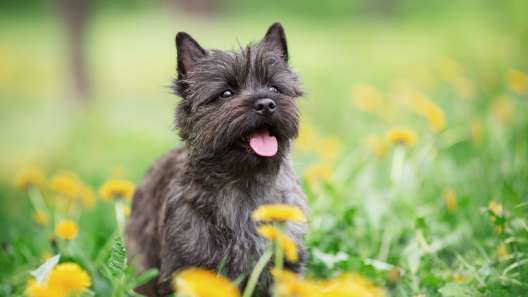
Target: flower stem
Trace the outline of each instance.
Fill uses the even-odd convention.
[[[256,264],[251,274],[242,296],[243,297],[251,297],[254,291],[260,275],[267,264],[271,258],[271,257],[273,253],[271,245],[262,255]]]
[[[398,184],[400,183],[403,173],[405,158],[405,147],[400,144],[396,146],[396,147],[393,154],[391,170],[391,178],[393,182],[393,183]]]
[[[125,218],[123,201],[120,199],[118,199],[115,204],[115,211],[116,221],[119,232],[119,234],[123,235],[124,234]]]
[[[31,186],[28,190],[28,194],[35,210],[39,210],[39,209],[44,211],[47,212],[47,207],[44,201],[39,189],[35,187]]]
[[[275,268],[282,272],[283,269],[283,251],[280,243],[277,239],[274,244],[275,248]]]

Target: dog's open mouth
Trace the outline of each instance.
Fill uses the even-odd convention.
[[[278,142],[276,137],[270,133],[270,129],[263,129],[251,133],[247,138],[249,146],[253,152],[259,156],[264,157],[271,157],[275,156],[278,150]]]

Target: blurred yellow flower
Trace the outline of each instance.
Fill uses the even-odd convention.
[[[445,116],[443,110],[431,101],[426,101],[428,102],[424,102],[424,107],[422,111],[423,116],[428,120],[430,128],[435,132],[441,132],[445,127]]]
[[[285,204],[266,204],[258,207],[252,214],[252,219],[256,221],[289,221],[302,223],[307,221],[304,213],[299,207]]]
[[[315,148],[316,151],[321,160],[328,162],[332,162],[336,160],[339,156],[342,150],[342,145],[338,139],[334,137],[328,137],[319,140]]]
[[[491,105],[490,110],[491,108],[491,113],[494,118],[500,122],[504,124],[508,123],[513,116],[515,111],[515,108],[510,98],[506,96],[499,96]]]
[[[473,96],[475,92],[475,88],[473,82],[467,78],[463,76],[460,76],[450,81],[449,82],[459,96],[464,99],[471,99]]]
[[[77,198],[81,190],[81,184],[79,180],[76,175],[70,172],[63,172],[52,177],[50,181],[50,189],[64,197],[72,199]]]
[[[272,273],[275,280],[275,287],[279,297],[289,297],[293,296],[298,297],[382,297],[386,296],[386,292],[373,284],[368,280],[356,274],[348,273],[339,276],[335,278],[323,281],[310,281],[301,279],[298,275],[285,270],[281,271],[273,268]]]
[[[38,209],[34,211],[32,215],[33,220],[38,224],[44,226],[48,224],[49,220],[48,214],[43,210],[39,209]]]
[[[458,204],[457,203],[457,199],[455,193],[451,190],[446,190],[443,195],[443,197],[449,211],[456,211],[457,209]]]
[[[480,145],[482,142],[482,126],[481,122],[477,120],[473,120],[471,123],[471,138],[474,144],[476,145]]]
[[[385,121],[390,121],[392,117],[391,109],[387,108],[388,104],[384,99],[382,94],[378,90],[372,86],[364,84],[353,86],[352,91],[352,104],[358,109],[365,112],[369,112],[375,114]]]
[[[72,240],[76,238],[78,234],[78,228],[77,224],[73,221],[68,219],[63,219],[56,225],[55,230],[55,235],[60,238],[64,240]]]
[[[322,296],[343,297],[382,297],[386,296],[385,291],[377,287],[373,284],[367,279],[357,274],[349,273],[345,273],[333,279],[328,280],[321,283],[322,290],[323,294]]]
[[[79,195],[79,197],[84,207],[88,209],[92,209],[95,207],[96,201],[95,194],[93,190],[88,186],[84,184],[80,184]]]
[[[519,94],[523,94],[528,92],[528,76],[524,73],[518,70],[512,69],[511,68],[508,72],[508,84],[510,88],[510,89]]]
[[[45,284],[41,284],[36,281],[32,279],[27,282],[25,292],[28,297],[67,297],[64,293],[59,290],[58,289],[49,287]]]
[[[407,128],[392,128],[387,134],[387,139],[388,143],[396,145],[400,144],[405,146],[410,147],[414,146],[417,138],[415,132]]]
[[[29,280],[26,286],[26,294],[30,297],[66,297],[79,296],[91,286],[91,279],[87,272],[82,269],[77,263],[64,263],[56,266],[53,269],[50,273],[48,280],[44,283],[39,283],[34,280]]]
[[[369,135],[366,139],[365,144],[366,148],[375,156],[377,157],[381,157],[385,155],[387,151],[388,147],[388,143],[387,143],[385,138],[375,135]]]
[[[317,187],[321,181],[322,181],[326,182],[330,180],[332,176],[332,170],[328,164],[324,163],[320,163],[318,164],[314,164],[310,166],[305,170],[304,175],[308,183],[311,187]]]
[[[65,295],[79,294],[83,292],[88,289],[91,285],[91,279],[87,272],[82,269],[78,264],[74,263],[64,263],[58,265],[54,268],[50,274],[48,281],[48,286],[52,288],[56,288],[60,291],[65,293]]]
[[[20,190],[26,190],[30,187],[41,187],[44,182],[45,178],[43,173],[40,168],[34,167],[29,167],[31,168],[26,168],[18,172],[15,177],[14,183],[16,188]]]
[[[189,297],[236,297],[240,296],[238,289],[226,278],[213,272],[199,268],[189,268],[177,273],[172,283],[175,291],[178,292],[178,296]]]
[[[474,94],[474,85],[465,75],[463,67],[459,63],[452,59],[448,57],[443,57],[439,59],[438,68],[438,76],[443,80],[447,82],[457,93],[461,97],[465,99],[470,99]]]
[[[295,142],[295,148],[303,152],[307,152],[315,149],[319,136],[316,130],[307,122],[303,120],[300,125],[299,134]]]
[[[452,278],[455,283],[462,283],[466,281],[466,277],[463,273],[457,272],[453,274]]]
[[[113,199],[123,198],[124,199],[131,200],[134,193],[135,188],[134,184],[127,180],[119,179],[110,179],[100,188],[99,193],[101,197],[105,200],[109,201]]]
[[[302,279],[296,274],[287,270],[280,270],[273,268],[272,272],[275,282],[275,286],[274,288],[277,293],[277,297],[316,297],[320,290],[320,288],[314,283]]]
[[[509,254],[507,246],[505,243],[502,243],[498,245],[496,251],[499,258],[502,261],[506,260],[508,258]]]
[[[499,203],[494,200],[493,200],[489,202],[488,208],[491,212],[492,211],[495,216],[502,216],[504,211],[503,208],[502,204]]]
[[[412,91],[407,94],[408,103],[410,108],[416,113],[425,118],[429,123],[430,128],[432,131],[437,133],[442,131],[445,127],[445,116],[443,110],[429,98],[424,94],[420,93],[416,91]]]
[[[286,235],[278,228],[272,225],[265,224],[258,227],[257,232],[263,237],[269,240],[274,241],[279,245],[284,254],[286,259],[290,262],[296,262],[299,260],[298,255],[298,251],[295,243]]]

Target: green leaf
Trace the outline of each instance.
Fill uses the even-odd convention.
[[[153,268],[148,270],[147,270],[142,273],[138,276],[137,277],[134,282],[134,287],[136,287],[142,285],[155,278],[159,273],[159,272],[157,269]]]
[[[107,263],[107,266],[112,274],[113,276],[121,275],[127,267],[127,259],[128,255],[123,240],[121,236],[117,236],[114,240],[112,245],[110,257]]]

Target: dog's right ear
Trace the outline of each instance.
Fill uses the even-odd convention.
[[[183,78],[192,68],[197,60],[205,56],[206,52],[190,35],[184,32],[179,32],[176,36],[177,59],[177,63],[178,79]]]

